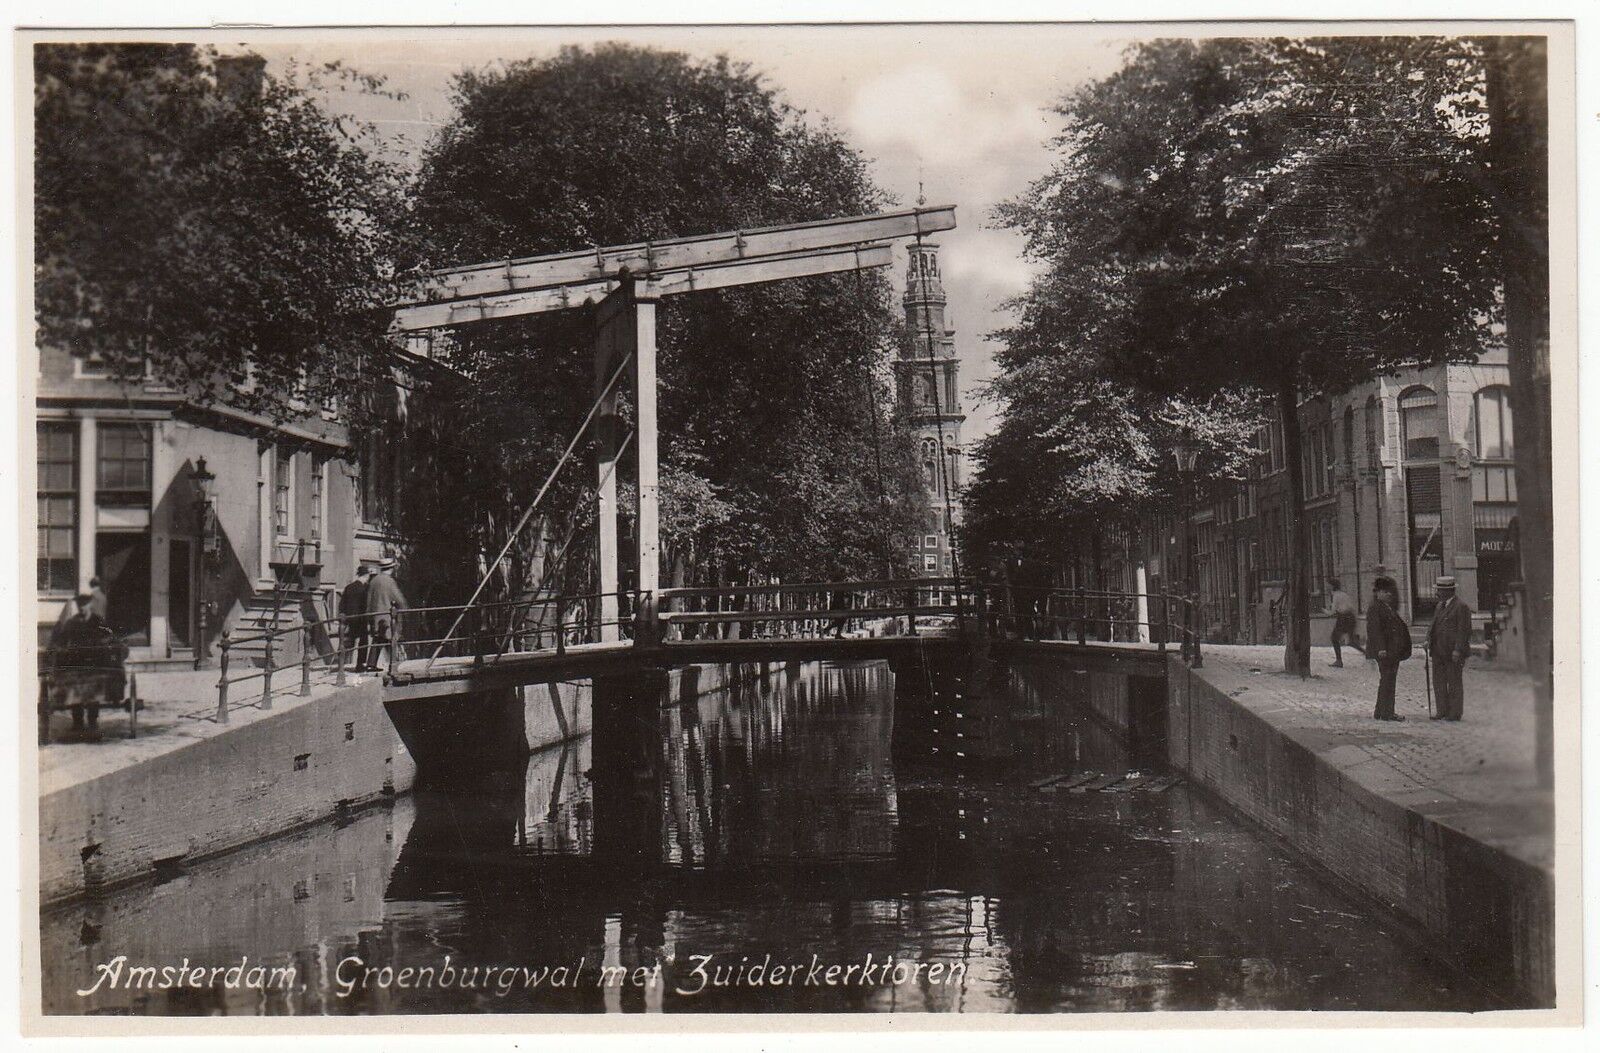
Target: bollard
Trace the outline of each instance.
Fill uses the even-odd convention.
[[[347,621],[342,615],[338,620],[338,628],[339,632],[338,645],[335,650],[336,663],[335,684],[342,687],[346,682],[345,657],[345,650],[348,643],[348,634],[349,630]]]
[[[229,722],[228,707],[228,698],[230,650],[230,634],[225,630],[220,637],[220,655],[219,659],[220,675],[218,685],[218,707],[217,720],[220,724]]]
[[[272,675],[274,671],[274,648],[276,632],[275,627],[266,634],[265,661],[263,677],[263,690],[260,709],[271,710]]]
[[[311,695],[311,656],[313,651],[312,636],[312,629],[309,623],[302,625],[302,647],[300,696],[305,697]]]

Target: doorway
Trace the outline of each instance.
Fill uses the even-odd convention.
[[[112,631],[130,646],[149,646],[151,573],[150,532],[99,532],[96,536],[96,571],[107,597],[107,622]]]
[[[188,538],[172,538],[169,543],[168,586],[168,611],[169,647],[186,649],[194,647],[193,629],[194,625],[193,546]]]
[[[1443,573],[1444,542],[1439,467],[1433,466],[1405,468],[1411,579],[1412,621],[1417,622],[1432,616],[1435,605],[1435,583]]]

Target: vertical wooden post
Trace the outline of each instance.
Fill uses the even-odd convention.
[[[1170,615],[1167,590],[1164,575],[1161,590],[1159,597],[1162,622],[1162,626],[1158,646],[1158,651],[1164,653],[1167,648],[1167,643],[1170,630]]]
[[[659,493],[657,391],[656,302],[635,295],[632,307],[634,366],[633,370],[637,468],[636,504],[637,572],[636,583],[642,611],[648,605],[645,598],[649,597],[651,604],[660,587]]]
[[[390,615],[388,674],[392,678],[397,670],[401,636],[399,614],[399,607],[397,603],[391,603]]]
[[[1083,586],[1079,584],[1076,589],[1077,625],[1077,643],[1081,646],[1086,644],[1087,640],[1086,626],[1088,615],[1088,604]]]
[[[1202,626],[1201,619],[1201,611],[1198,599],[1198,593],[1192,593],[1190,598],[1192,631],[1190,644],[1191,650],[1192,668],[1202,668],[1201,647]]]
[[[565,632],[564,628],[565,612],[564,596],[557,595],[555,599],[555,648],[558,656],[565,655]]]
[[[312,640],[312,629],[309,623],[302,625],[302,647],[300,696],[305,697],[311,695],[311,657],[313,649]]]
[[[481,668],[484,664],[484,658],[482,642],[482,608],[475,605],[471,609],[470,614],[469,629],[474,667]]]
[[[335,682],[339,687],[346,684],[345,651],[348,644],[349,634],[348,621],[341,615],[338,621],[339,634],[338,645],[335,650],[336,660],[336,673]]]
[[[272,683],[275,657],[274,653],[276,630],[274,626],[267,631],[265,646],[265,661],[263,677],[263,689],[260,708],[269,711],[272,707],[271,701]]]
[[[229,723],[228,702],[230,647],[230,634],[225,630],[221,636],[219,646],[219,661],[218,704],[217,719],[218,723]]]

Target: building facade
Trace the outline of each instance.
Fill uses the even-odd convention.
[[[1506,607],[1520,578],[1509,371],[1504,350],[1491,350],[1474,363],[1398,371],[1331,397],[1308,400],[1300,406],[1301,454],[1310,547],[1309,583],[1315,643],[1328,636],[1333,580],[1364,606],[1374,578],[1387,575],[1399,585],[1401,613],[1415,624],[1432,616],[1434,583],[1442,575],[1456,578],[1458,595],[1476,611],[1480,626]],[[1111,579],[1133,592],[1141,570],[1153,592],[1184,587],[1187,556],[1192,559],[1208,637],[1225,643],[1282,641],[1290,546],[1290,483],[1282,421],[1274,417],[1255,437],[1259,455],[1250,479],[1225,500],[1197,509],[1186,528],[1181,516],[1151,519],[1110,545]]]
[[[908,248],[909,261],[903,302],[909,339],[893,363],[899,416],[914,435],[928,509],[922,532],[909,540],[913,569],[922,576],[947,576],[956,572],[955,532],[961,522],[960,501],[963,474],[961,432],[965,416],[961,408],[958,361],[955,351],[954,332],[946,322],[946,296],[941,282],[937,243],[919,242]]]
[[[34,614],[42,647],[70,599],[98,576],[106,596],[107,622],[129,644],[131,660],[150,663],[193,661],[198,648],[213,651],[219,635],[273,607],[280,583],[310,595],[318,618],[336,614],[335,596],[360,565],[396,554],[382,517],[393,464],[361,454],[364,444],[392,459],[393,444],[355,441],[334,407],[304,407],[288,422],[276,422],[220,404],[202,405],[159,383],[121,384],[90,363],[53,348],[40,348],[37,380],[37,596]]]

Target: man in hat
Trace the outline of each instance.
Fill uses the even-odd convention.
[[[368,671],[377,671],[380,667],[379,659],[384,647],[388,648],[393,659],[399,661],[400,657],[397,625],[392,624],[391,611],[393,607],[406,608],[409,604],[392,575],[396,562],[389,557],[381,562],[377,572],[367,585],[367,612],[370,617],[372,636],[369,661],[366,667]]]
[[[1398,601],[1398,590],[1392,578],[1379,576],[1372,585],[1372,601],[1367,612],[1367,656],[1376,659],[1379,667],[1379,683],[1374,718],[1383,721],[1403,721],[1394,711],[1396,682],[1399,664],[1411,656],[1412,646],[1409,627],[1395,609]]]
[[[1470,652],[1471,609],[1457,598],[1454,577],[1440,577],[1434,582],[1438,600],[1428,634],[1428,648],[1438,699],[1436,719],[1459,721],[1463,714],[1463,694],[1462,673],[1465,661]]]
[[[339,613],[343,619],[347,638],[344,645],[348,656],[347,661],[354,669],[364,669],[368,664],[368,649],[371,637],[371,620],[367,613],[367,601],[368,581],[371,571],[371,567],[364,564],[357,569],[355,579],[346,586],[340,597]]]
[[[1357,628],[1357,608],[1355,603],[1343,589],[1339,579],[1335,578],[1328,581],[1332,591],[1331,605],[1334,616],[1334,623],[1331,635],[1331,641],[1335,654],[1332,667],[1343,667],[1342,654],[1342,646],[1348,642],[1352,647],[1358,647],[1355,640]]]
[[[76,611],[61,624],[52,645],[52,662],[57,679],[56,690],[74,702],[70,706],[73,728],[84,728],[86,709],[88,730],[97,729],[100,701],[120,701],[121,659],[120,645],[101,616],[93,609],[94,597],[90,592],[77,594],[74,601]]]

